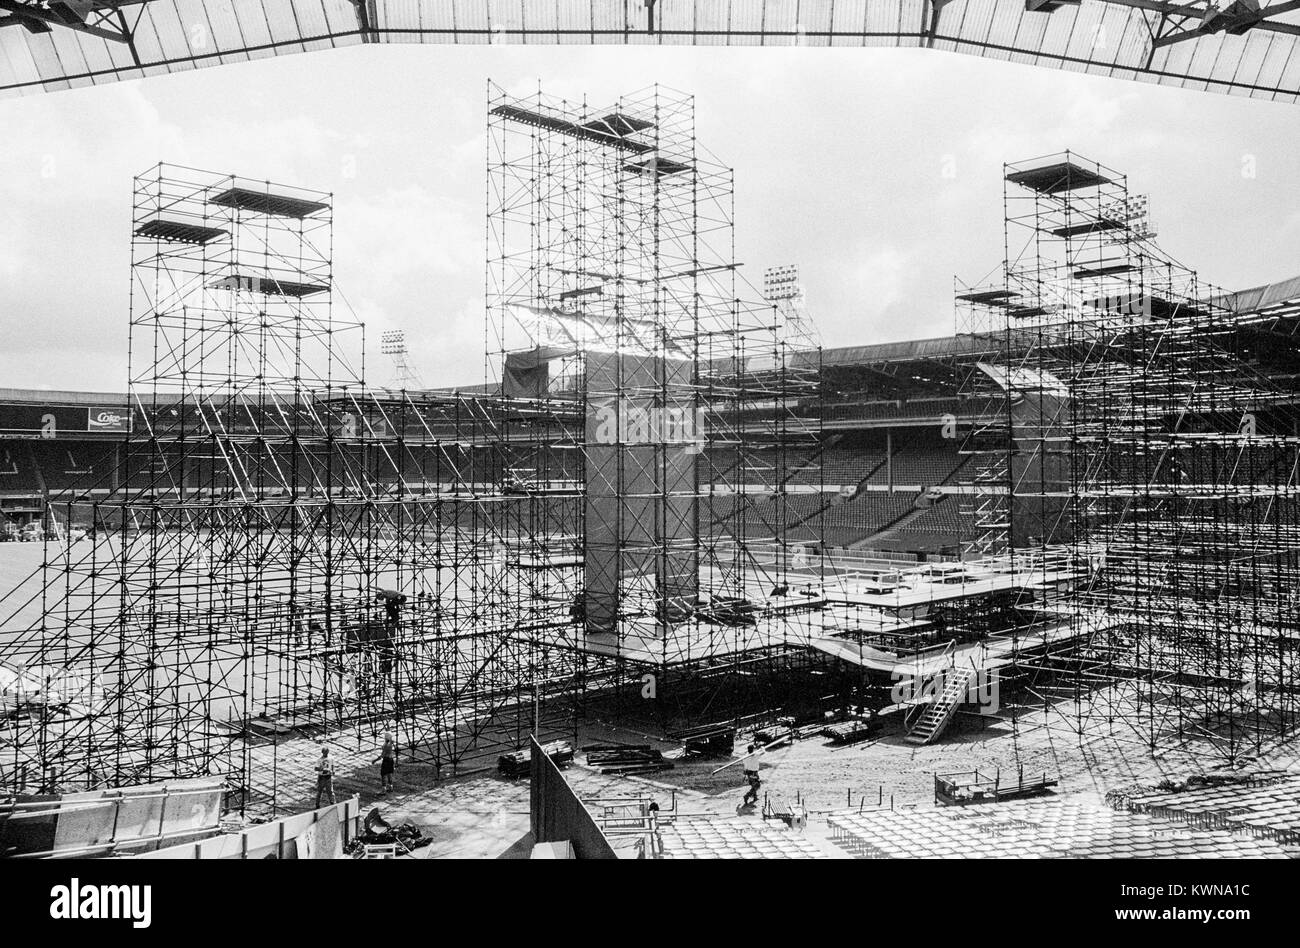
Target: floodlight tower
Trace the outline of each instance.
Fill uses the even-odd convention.
[[[799,265],[788,264],[767,268],[764,273],[763,291],[765,299],[776,308],[784,340],[795,348],[808,349],[820,347],[820,341],[814,324],[808,317],[805,304],[805,291],[800,279]]]
[[[1123,223],[1125,227],[1107,235],[1106,243],[1110,245],[1119,245],[1136,239],[1143,240],[1153,239],[1159,234],[1150,212],[1149,196],[1144,194],[1128,194],[1121,200],[1112,201],[1104,209],[1108,217]]]
[[[403,330],[391,330],[381,333],[381,352],[391,357],[394,365],[394,385],[400,389],[420,389],[424,387],[418,373],[407,359],[409,354],[405,341]]]

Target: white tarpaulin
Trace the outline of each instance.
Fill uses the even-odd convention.
[[[1068,398],[1069,391],[1066,385],[1046,370],[1031,368],[1010,368],[1001,365],[978,362],[977,367],[991,378],[1005,391],[1020,392],[1035,392]]]
[[[534,346],[541,348],[571,349],[581,351],[620,352],[631,355],[664,355],[670,358],[689,358],[674,339],[663,337],[663,327],[651,320],[606,316],[552,307],[537,307],[515,304],[508,307],[512,316],[528,335]]]

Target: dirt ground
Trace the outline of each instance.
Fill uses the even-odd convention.
[[[1154,755],[1134,734],[1091,735],[1070,734],[1068,725],[1056,711],[1038,711],[1010,723],[958,717],[937,743],[920,747],[905,742],[901,720],[888,720],[873,740],[849,747],[829,747],[821,736],[808,736],[762,754],[762,792],[791,801],[799,798],[812,812],[868,805],[914,806],[933,803],[935,774],[975,771],[1014,782],[1022,772],[1026,780],[1043,775],[1059,781],[1058,793],[1104,795],[1106,791],[1136,784],[1157,784],[1162,778],[1179,779],[1220,768],[1222,762],[1199,744]],[[679,760],[675,769],[656,775],[657,781],[709,794],[743,795],[745,784],[739,763],[715,773],[724,760]],[[1298,765],[1294,752],[1258,760],[1254,765],[1285,769]],[[733,760],[745,752],[745,742],[738,743]]]
[[[762,793],[787,801],[802,800],[812,815],[852,807],[933,805],[934,774],[975,770],[1014,780],[1022,767],[1026,779],[1043,774],[1060,781],[1057,793],[1098,800],[1107,790],[1137,784],[1152,785],[1164,778],[1178,779],[1216,769],[1220,762],[1199,745],[1152,755],[1140,741],[1117,734],[1080,739],[1060,712],[1038,711],[1007,722],[959,716],[937,744],[919,747],[905,743],[901,721],[887,719],[873,741],[844,748],[826,746],[825,738],[810,734],[762,756]],[[492,769],[437,782],[430,766],[399,763],[394,793],[380,795],[373,747],[349,747],[332,742],[337,766],[337,796],[359,794],[365,811],[376,805],[389,823],[415,823],[433,843],[415,852],[415,858],[527,856],[528,850],[528,781],[502,778]],[[733,816],[746,786],[739,761],[751,736],[743,732],[730,759],[682,759],[679,745],[654,741],[642,733],[608,722],[590,722],[580,731],[578,745],[613,742],[654,745],[673,761],[673,769],[642,776],[603,775],[587,765],[581,750],[565,777],[583,798],[646,795],[684,815]],[[281,780],[280,815],[312,807],[312,765],[321,745],[308,737],[280,744],[274,762],[263,758],[262,765],[278,767]],[[1294,770],[1299,765],[1294,750],[1250,762],[1255,766]]]

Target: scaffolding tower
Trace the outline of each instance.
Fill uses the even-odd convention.
[[[699,714],[733,715],[745,683],[770,687],[777,677],[767,665],[794,660],[820,598],[821,433],[817,401],[818,352],[792,333],[779,308],[745,285],[734,257],[733,172],[697,142],[693,97],[656,85],[599,108],[538,93],[520,98],[490,85],[488,109],[488,375],[510,395],[571,400],[586,419],[582,437],[566,447],[567,472],[583,485],[583,594],[574,604],[579,646],[591,659],[637,681],[652,675],[660,721],[694,723]],[[722,690],[730,697],[704,711]]]
[[[164,164],[136,178],[131,243],[130,392],[135,420],[116,470],[49,500],[55,520],[94,524],[90,542],[48,539],[37,610],[18,608],[5,622],[27,625],[0,648],[0,670],[16,684],[0,745],[3,785],[19,792],[57,792],[212,774],[226,777],[234,806],[274,809],[281,795],[280,746],[300,738],[359,746],[391,730],[406,757],[449,777],[537,739],[575,738],[579,713],[629,692],[652,699],[647,715],[666,728],[779,713],[795,690],[789,673],[827,662],[807,647],[822,610],[820,517],[830,503],[820,475],[819,354],[773,302],[749,302],[733,256],[732,172],[696,144],[692,98],[655,87],[598,110],[537,96],[517,100],[492,87],[489,94],[487,394],[367,388],[363,326],[334,307],[331,195]]]
[[[19,791],[55,792],[212,774],[226,777],[234,806],[275,806],[280,791],[276,749],[296,736],[358,744],[392,730],[407,757],[448,776],[520,745],[531,732],[545,740],[573,736],[575,661],[538,628],[566,628],[576,587],[578,494],[558,477],[547,494],[511,489],[521,459],[552,458],[580,420],[571,403],[367,389],[362,372],[363,326],[332,308],[332,201],[327,194],[161,164],[135,180],[130,325],[130,394],[136,419],[119,468],[50,499],[54,519],[94,525],[90,542],[73,543],[68,531],[47,540],[37,615],[18,607],[7,623],[28,619],[27,629],[3,643],[0,666],[16,683],[3,737],[4,785]]]
[[[1297,503],[1297,413],[1285,382],[1261,368],[1260,347],[1271,344],[1250,319],[1154,243],[1142,200],[1131,196],[1124,175],[1069,153],[1006,166],[1004,178],[1006,253],[1002,284],[958,288],[962,326],[990,353],[968,367],[965,393],[1001,406],[981,416],[965,446],[978,460],[973,491],[982,510],[980,548],[1009,555],[1018,570],[1069,569],[1072,581],[1041,589],[1041,602],[1075,627],[1068,646],[1035,657],[1038,694],[1066,700],[1072,711],[1048,714],[1080,735],[1129,735],[1151,750],[1196,742],[1234,763],[1289,736],[1296,723],[1297,541],[1300,537]]]

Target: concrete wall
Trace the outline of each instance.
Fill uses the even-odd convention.
[[[338,804],[274,821],[249,827],[236,834],[226,834],[141,855],[137,858],[176,859],[291,859],[308,858],[327,859],[343,857],[343,848],[358,834],[361,815],[359,797],[353,797]]]

